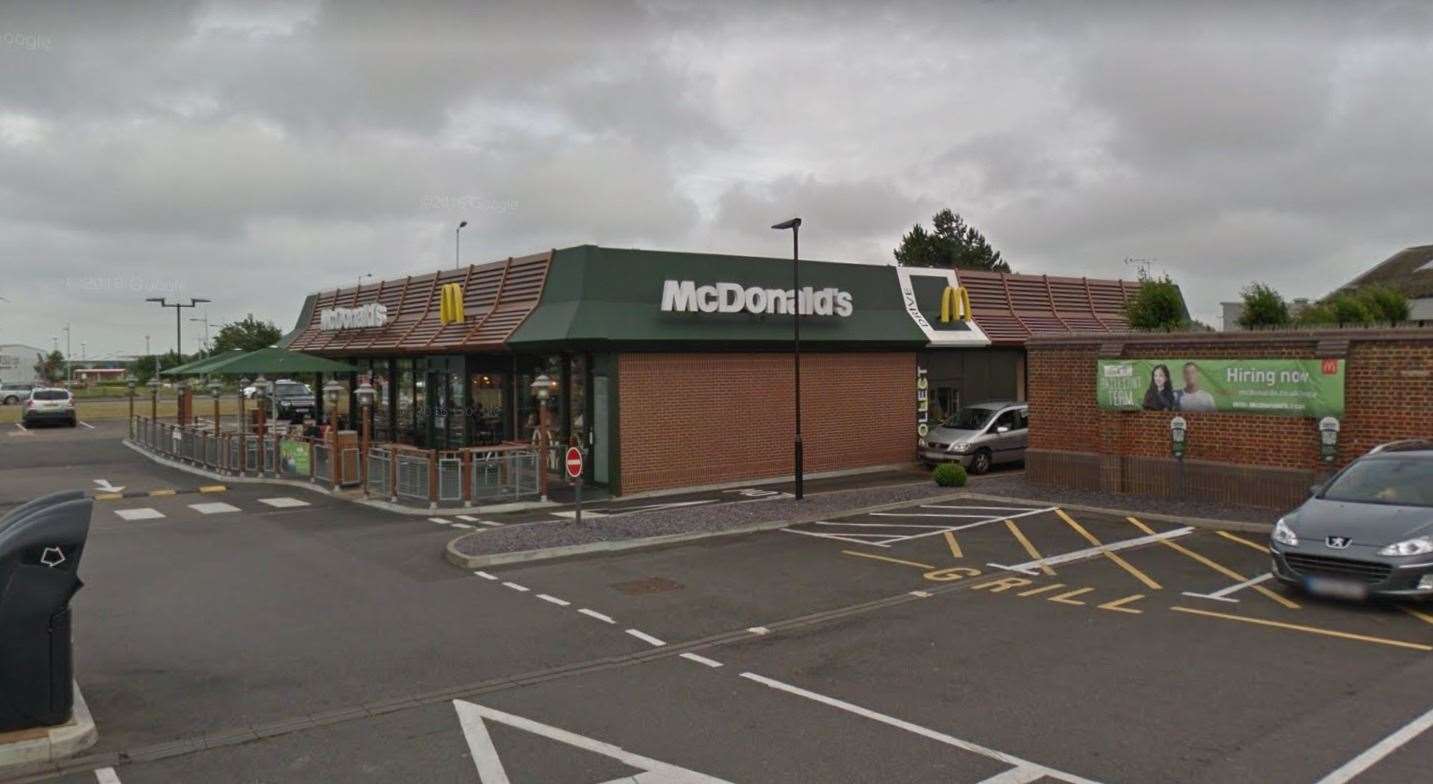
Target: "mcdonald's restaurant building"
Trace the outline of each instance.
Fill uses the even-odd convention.
[[[795,401],[793,342],[794,309],[800,309],[802,426],[808,475],[911,465],[920,428],[970,402],[1025,398],[1024,341],[1035,332],[1122,331],[1126,326],[1121,310],[1135,283],[802,260],[795,291],[791,259],[604,248],[588,245],[311,294],[284,346],[357,364],[379,391],[371,421],[375,440],[443,450],[533,440],[541,416],[532,381],[543,374],[551,380],[547,414],[552,441],[587,449],[587,480],[619,494],[716,485],[791,475]]]

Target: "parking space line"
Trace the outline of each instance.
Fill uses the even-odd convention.
[[[1163,586],[1113,552],[1107,549],[1103,552],[1107,558],[1121,567],[1153,590],[1161,590]],[[1091,543],[1097,547],[1105,547],[1102,543],[1088,531],[1071,517],[1062,509],[1055,509],[1056,513],[1060,518]]]
[[[886,535],[866,534],[852,534],[848,535],[830,534],[799,530],[792,528],[779,529],[789,533],[821,538],[832,539],[849,543],[888,548],[890,544],[879,542],[870,542],[857,537],[868,536],[879,536],[883,541],[889,541],[890,537]]]
[[[927,570],[936,569],[934,565],[911,561],[894,558],[875,554],[849,550],[842,550],[842,554],[853,556],[866,558],[915,567]]]
[[[1316,784],[1344,784],[1365,771],[1428,729],[1433,726],[1433,708],[1425,713],[1319,780]]]
[[[1239,583],[1208,595],[1188,594],[1203,598],[1223,599],[1227,601],[1238,601],[1224,599],[1228,594],[1244,587],[1252,587],[1265,596],[1289,609],[1300,609],[1300,605],[1273,591],[1257,583],[1262,581],[1257,578],[1251,579],[1177,543],[1165,539],[1160,541],[1174,550],[1219,573]],[[1126,520],[1141,530],[1153,534],[1152,528],[1130,515]],[[1241,543],[1254,546],[1249,542],[1238,538]]]
[[[1433,651],[1433,646],[1417,643],[1363,635],[1302,625],[1184,607],[1175,606],[1170,608],[1173,611],[1215,618],[1302,632],[1319,635],[1392,646],[1427,652]]]
[[[1041,775],[1072,784],[1096,784],[1091,780],[1045,767],[1021,758],[964,740],[847,702],[810,691],[749,672],[742,672],[740,677],[766,686],[773,689],[797,696],[899,729],[958,749],[1003,762],[1017,769],[1038,771]]]
[[[1429,624],[1433,624],[1433,614],[1426,613],[1407,606],[1400,605],[1400,609],[1416,618]]]
[[[1022,532],[1013,520],[1005,519],[1005,524],[1017,540],[1024,548],[1034,561],[1041,561],[1043,557],[1030,541]],[[1041,564],[1040,568],[1043,573],[1048,576],[1052,576],[1056,573],[1052,568],[1045,564]]]
[[[92,425],[83,421],[78,421],[78,424],[90,430],[97,429]]]
[[[99,768],[94,771],[99,784],[122,784],[113,767]]]
[[[1264,554],[1268,555],[1269,549],[1266,545],[1261,545],[1227,531],[1220,530],[1215,532],[1222,537],[1231,541],[1244,545]]]
[[[952,531],[946,531],[944,535],[952,556],[958,559],[963,558],[963,553]]]

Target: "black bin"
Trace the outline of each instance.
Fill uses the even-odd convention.
[[[69,602],[82,585],[77,572],[89,530],[93,502],[80,491],[65,491],[30,501],[0,519],[0,732],[65,723],[70,718],[73,702],[73,677]]]

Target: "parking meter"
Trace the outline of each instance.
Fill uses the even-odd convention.
[[[1338,437],[1340,429],[1340,423],[1338,419],[1330,416],[1321,419],[1318,424],[1320,439],[1321,456],[1324,462],[1333,462],[1336,456]]]
[[[1170,422],[1170,429],[1172,453],[1175,458],[1182,460],[1185,449],[1187,422],[1182,416],[1176,416]]]

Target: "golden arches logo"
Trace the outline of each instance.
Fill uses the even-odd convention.
[[[967,289],[963,287],[946,287],[941,295],[940,318],[941,323],[949,323],[953,321],[968,321],[972,319],[970,299]]]
[[[442,285],[440,292],[440,322],[444,324],[461,323],[465,320],[462,286],[456,282]]]

